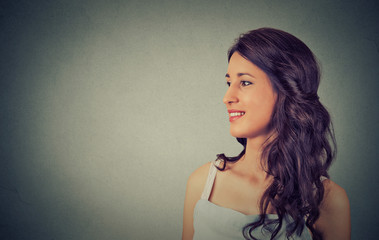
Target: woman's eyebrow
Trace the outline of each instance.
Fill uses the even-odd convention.
[[[245,75],[247,75],[253,78],[254,78],[254,76],[248,73],[238,73],[237,76],[239,77]]]

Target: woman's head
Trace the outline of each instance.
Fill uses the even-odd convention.
[[[295,124],[294,128],[300,128],[309,125],[308,121],[311,121],[304,112],[316,110],[318,99],[317,91],[320,81],[320,76],[319,67],[315,58],[311,51],[301,40],[290,34],[280,30],[269,28],[260,28],[241,35],[230,49],[228,53],[228,61],[230,66],[236,55],[239,55],[257,67],[265,73],[270,81],[273,90],[276,95],[276,103],[272,113],[270,124],[268,128],[278,133],[282,131],[284,126],[283,122],[290,124]]]

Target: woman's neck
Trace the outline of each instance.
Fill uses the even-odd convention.
[[[239,163],[239,171],[244,172],[244,175],[249,176],[252,180],[262,182],[260,181],[265,181],[269,176],[262,165],[263,162],[263,164],[266,162],[261,160],[262,156],[262,152],[263,146],[267,138],[261,138],[259,139],[255,138],[247,139],[246,148],[244,156],[238,161]]]

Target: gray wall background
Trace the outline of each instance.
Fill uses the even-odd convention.
[[[379,201],[378,186],[378,74],[378,4],[373,1],[114,1],[1,1],[0,22],[1,80],[0,99],[1,109],[0,158],[0,239],[177,239],[181,238],[182,212],[187,176],[199,166],[214,159],[217,153],[237,154],[242,148],[229,134],[229,124],[222,98],[226,90],[224,76],[227,66],[226,51],[240,33],[256,28],[265,26],[283,29],[302,39],[314,52],[322,64],[323,77],[320,89],[321,100],[330,111],[334,122],[339,149],[338,157],[330,172],[333,180],[346,189],[351,201],[352,231],[353,239],[375,239],[378,224],[377,205]]]

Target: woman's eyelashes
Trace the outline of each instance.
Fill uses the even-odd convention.
[[[240,81],[240,85],[243,86],[248,86],[252,84],[252,82],[248,81]],[[226,83],[229,88],[231,84],[231,83],[232,82],[228,81]]]

